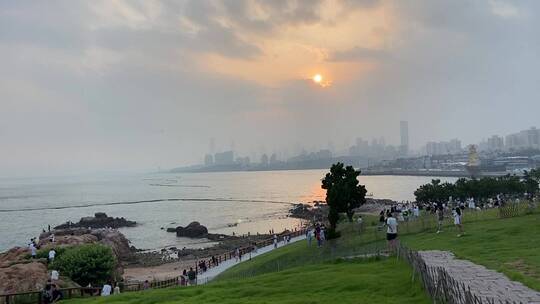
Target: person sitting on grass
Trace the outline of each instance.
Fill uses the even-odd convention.
[[[453,212],[454,218],[454,224],[458,227],[459,233],[457,236],[460,237],[463,235],[464,235],[462,224],[462,211],[460,207],[459,206],[455,208]]]
[[[394,213],[390,213],[386,221],[387,229],[387,239],[388,243],[389,251],[392,252],[396,251],[397,247],[397,238],[398,234],[397,226],[398,228],[398,223],[396,219],[393,214]]]

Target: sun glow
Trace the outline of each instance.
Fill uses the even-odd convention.
[[[315,83],[319,84],[321,83],[323,79],[322,75],[318,74],[317,74],[312,77],[314,78],[312,78]]]

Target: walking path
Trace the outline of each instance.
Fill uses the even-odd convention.
[[[420,251],[419,253],[428,267],[443,267],[451,277],[469,287],[472,294],[482,299],[482,302],[492,303],[492,299],[496,303],[540,303],[540,292],[533,290],[518,282],[512,281],[502,274],[466,260],[456,259],[452,252],[432,250],[434,251]]]
[[[217,266],[209,269],[205,272],[198,275],[197,280],[197,284],[205,284],[211,281],[217,276],[226,270],[242,262],[248,261],[251,258],[258,256],[271,251],[275,249],[273,244],[264,247],[258,248],[257,252],[248,253],[243,256],[242,261],[236,261],[235,259],[231,259],[223,262]],[[305,235],[301,235],[296,237],[291,238],[289,243],[278,242],[278,248],[306,239]]]

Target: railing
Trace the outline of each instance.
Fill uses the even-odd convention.
[[[409,249],[401,244],[398,249],[397,255],[411,266],[413,270],[412,280],[414,281],[417,276],[420,278],[424,289],[429,295],[434,303],[476,304],[499,304],[500,302],[492,297],[486,296],[479,297],[463,282],[458,281],[448,274],[448,272],[442,267],[428,266],[418,252]],[[507,300],[501,304],[519,304],[516,302],[511,302]]]
[[[30,291],[28,292],[13,293],[0,295],[0,304],[42,304],[42,291]],[[73,287],[71,288],[60,288],[63,294],[65,299],[98,296],[101,294],[101,287]],[[216,266],[225,261],[236,258],[236,250],[215,256],[216,263],[213,263],[211,257],[196,261],[194,269],[197,273],[204,273],[203,268],[199,267],[204,263],[206,270]],[[181,285],[181,275],[176,277],[163,280],[156,280],[148,283],[148,288],[163,288]],[[245,255],[255,250],[255,247],[260,248],[273,244],[273,238],[269,238],[258,242],[254,242],[255,245],[239,248],[239,254]],[[122,292],[142,291],[146,289],[145,283],[127,283],[123,284]],[[305,234],[305,230],[301,229],[289,233],[280,235],[282,240],[284,236],[293,237]]]

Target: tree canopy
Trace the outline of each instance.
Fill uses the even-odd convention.
[[[338,162],[332,166],[329,173],[323,178],[321,187],[327,191],[326,196],[326,202],[329,207],[329,213],[328,217],[332,231],[335,231],[336,226],[340,213],[346,213],[350,222],[354,214],[354,209],[365,203],[365,199],[366,189],[364,185],[359,185],[358,177],[362,171],[356,170],[351,166],[345,167],[343,163]]]
[[[538,194],[540,177],[540,170],[536,169],[528,172],[526,170],[523,177],[513,175],[509,175],[498,177],[485,177],[478,179],[472,179],[460,178],[453,184],[447,182],[443,183],[438,179],[434,179],[431,183],[422,185],[414,192],[417,202],[442,202],[446,201],[451,197],[455,199],[465,200],[467,198],[472,197],[479,200],[483,200],[494,197],[498,194],[513,195],[522,195],[526,192],[532,195]]]

